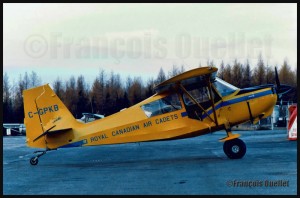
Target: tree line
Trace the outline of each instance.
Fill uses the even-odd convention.
[[[121,78],[120,74],[106,71],[102,68],[90,86],[86,81],[83,75],[76,77],[72,76],[64,82],[58,77],[51,85],[54,91],[66,106],[77,119],[82,117],[82,113],[87,112],[101,114],[107,116],[129,107],[151,96],[155,93],[153,87],[163,81],[185,71],[185,67],[173,65],[170,71],[167,72],[161,67],[155,79],[152,77],[145,81],[140,77],[135,77],[127,76],[125,80]],[[270,83],[275,84],[275,67],[264,63],[263,59],[260,57],[257,64],[251,67],[248,61],[241,63],[236,60],[231,64],[226,64],[222,61],[220,65],[215,65],[213,61],[207,61],[207,65],[214,66],[219,68],[217,76],[231,84],[241,88]],[[23,100],[22,94],[23,90],[38,86],[42,84],[41,78],[33,71],[19,76],[18,82],[10,83],[9,76],[6,72],[3,75],[3,123],[22,123],[24,119]],[[297,88],[297,71],[293,71],[285,59],[283,63],[278,69],[279,77],[281,83],[290,85]],[[297,103],[297,96],[295,92],[294,94],[288,96],[285,100],[290,100]]]

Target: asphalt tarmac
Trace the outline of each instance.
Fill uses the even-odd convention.
[[[225,135],[224,131],[188,139],[113,145],[76,148],[67,148],[49,152],[39,159],[39,164],[35,166],[30,165],[29,160],[36,149],[25,147],[25,136],[3,137],[3,195],[136,195],[261,195],[297,195],[297,141],[287,141],[286,130],[264,131],[234,131],[242,134],[240,138],[247,144],[247,152],[244,158],[234,160],[227,158],[223,151],[223,144],[217,140]]]

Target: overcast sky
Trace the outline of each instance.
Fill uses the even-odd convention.
[[[225,63],[233,63],[235,58],[244,63],[247,58],[252,65],[256,65],[259,52],[268,64],[281,66],[285,57],[292,68],[296,68],[297,62],[297,4],[165,4],[46,4],[3,4],[3,11],[3,70],[9,74],[11,79],[18,79],[19,74],[34,71],[42,78],[43,83],[52,83],[58,76],[65,80],[72,75],[76,77],[81,74],[85,76],[87,81],[91,84],[101,68],[118,73],[124,78],[129,75],[134,76],[140,76],[146,80],[151,77],[156,77],[160,67],[167,71],[174,65],[180,66],[184,65],[187,70],[206,64],[208,60],[213,60],[218,66],[223,59]]]

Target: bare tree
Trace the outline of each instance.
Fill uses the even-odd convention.
[[[297,67],[296,67],[294,72],[292,73],[294,74],[293,77],[294,81],[293,79],[294,85],[292,86],[297,87]]]
[[[172,68],[168,73],[168,78],[174,77],[175,76],[179,74],[180,72],[179,68],[175,65],[173,65]]]
[[[8,100],[10,97],[10,90],[9,77],[7,73],[5,71],[5,74],[3,76],[3,102],[8,101]]]
[[[65,103],[67,107],[71,112],[74,116],[75,117],[77,117],[77,102],[78,100],[76,90],[76,81],[74,76],[71,76],[69,80],[69,81],[66,82],[65,102]]]
[[[54,91],[59,98],[63,101],[65,101],[65,96],[64,98],[65,92],[65,90],[64,89],[62,80],[58,77],[57,78],[53,83],[53,87]]]
[[[11,120],[13,110],[12,108],[11,91],[10,92],[11,87],[9,83],[9,77],[6,71],[3,77],[3,116],[3,123],[12,122],[12,118]]]
[[[154,90],[155,82],[153,78],[150,78],[147,82],[146,87],[144,88],[146,88],[145,92],[145,96],[146,98],[152,96],[154,94]]]
[[[101,70],[98,77],[94,80],[94,82],[92,86],[90,96],[91,94],[91,98],[93,113],[96,112],[96,113],[105,114],[104,109],[105,95],[104,96],[105,90],[105,84],[104,80],[105,77],[104,70]]]
[[[241,88],[249,87],[251,86],[251,82],[252,76],[251,69],[250,67],[249,60],[247,60],[245,65],[243,69],[242,77],[242,81]]]
[[[278,73],[279,77],[281,83],[291,85],[296,85],[296,84],[293,72],[292,71],[287,59],[285,59],[282,66],[281,67]]]
[[[269,84],[274,84],[275,82],[275,68],[271,66],[270,67],[267,63],[266,70],[266,83]]]
[[[33,87],[35,87],[41,85],[41,81],[42,82],[40,77],[38,76],[36,72],[32,71],[29,77],[30,79],[30,85],[28,86]]]
[[[163,67],[161,67],[158,74],[156,81],[156,84],[158,84],[166,80],[166,76],[164,70],[161,68]]]
[[[23,87],[25,90],[31,88],[31,84],[29,76],[27,72],[26,71],[23,79],[23,84],[22,82],[23,86]]]
[[[185,70],[184,64],[183,66],[182,64],[179,72],[180,74],[186,71]]]
[[[15,96],[13,102],[13,113],[14,111],[13,122],[15,122],[19,123],[23,122],[24,118],[24,113],[23,106],[24,108],[23,99],[23,92],[26,88],[28,86],[29,80],[27,73],[26,71],[25,76],[23,81],[22,75],[19,76],[19,80],[15,88],[14,93],[15,91]]]
[[[87,85],[84,79],[84,77],[85,76],[81,75],[77,78],[77,84],[76,88],[77,96],[77,116],[81,116],[83,112],[88,112],[90,111],[90,107],[88,95]]]
[[[231,75],[232,84],[238,87],[241,87],[242,81],[242,65],[236,60],[238,59],[235,59],[234,64],[232,68]]]
[[[108,112],[110,114],[114,113],[120,110],[120,108],[118,105],[119,102],[121,102],[123,96],[123,92],[121,83],[121,79],[119,74],[114,74],[112,71],[110,77],[108,80],[106,86],[107,90],[106,95],[106,100],[105,104],[106,112]]]
[[[131,77],[129,76],[127,76],[125,86],[125,90],[128,94],[129,93],[129,89],[131,88],[133,81]]]
[[[231,66],[228,64],[227,64],[224,70],[224,80],[228,82],[228,83],[232,83],[231,74]]]
[[[214,67],[215,65],[213,60],[209,60],[208,58],[207,62],[207,66]]]
[[[129,94],[128,92],[129,98],[129,102],[130,100],[131,105],[133,105],[139,102],[143,99],[143,87],[141,77],[135,77],[133,81],[132,85],[129,89]]]
[[[260,55],[258,59],[257,67],[254,69],[254,73],[253,80],[254,85],[257,85],[266,84],[266,70],[261,54]]]
[[[223,60],[222,61],[220,65],[220,67],[218,71],[218,77],[222,79],[224,79],[224,72],[225,68]]]

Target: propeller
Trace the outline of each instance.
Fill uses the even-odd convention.
[[[289,92],[294,89],[292,86],[288,85],[281,84],[278,76],[277,68],[275,66],[275,75],[276,87],[275,87],[278,98],[279,100],[282,96],[283,95]]]

